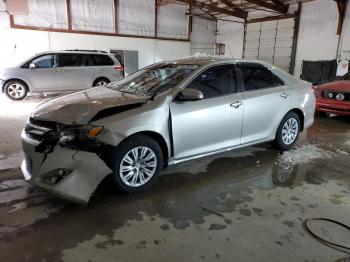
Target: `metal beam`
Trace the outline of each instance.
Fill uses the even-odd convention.
[[[288,6],[284,5],[277,5],[261,0],[246,0],[246,2],[248,2],[252,4],[256,4],[257,5],[271,10],[276,11],[280,13],[285,14],[288,12]]]
[[[337,31],[337,35],[341,35],[342,30],[345,18],[346,12],[347,1],[345,0],[335,0],[337,4],[339,14],[338,23]]]
[[[246,19],[248,15],[248,12],[244,11],[240,8],[238,7],[229,0],[220,0],[220,2],[221,2],[227,6],[227,7],[231,8],[235,11],[241,12],[245,16],[244,19]]]
[[[232,16],[238,17],[244,19],[245,19],[246,15],[246,12],[233,10],[233,11],[224,8],[220,8],[213,4],[208,4],[196,1],[193,1],[193,6],[198,8],[208,10],[209,12],[213,12],[227,15]],[[177,2],[188,4],[188,0],[177,0]]]
[[[271,16],[260,18],[247,20],[246,24],[247,23],[250,23],[263,22],[277,20],[284,19],[293,18],[296,16],[293,14],[286,14],[288,15],[283,15]]]

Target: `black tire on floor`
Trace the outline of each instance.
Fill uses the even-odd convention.
[[[162,150],[159,144],[152,138],[146,135],[134,135],[123,142],[117,148],[114,152],[112,156],[112,165],[113,171],[112,180],[119,192],[124,193],[132,193],[146,190],[154,184],[158,177],[162,166],[163,166],[163,155]],[[121,177],[120,172],[121,163],[124,157],[133,149],[138,147],[145,147],[151,150],[156,155],[157,164],[154,172],[150,179],[146,183],[142,185],[136,186],[131,186],[127,184],[123,181]]]
[[[28,88],[27,84],[22,81],[18,80],[11,80],[7,82],[4,87],[4,92],[9,99],[14,100],[22,100],[26,97],[28,92]]]
[[[300,126],[301,128],[300,120],[299,116],[294,112],[290,112],[286,114],[282,120],[277,130],[275,141],[275,145],[280,149],[283,151],[287,151],[291,149],[294,145],[298,139],[300,132]],[[295,119],[297,123],[297,134],[294,140],[289,144],[284,142],[282,136],[282,131],[283,127],[288,120],[290,120],[291,119]]]

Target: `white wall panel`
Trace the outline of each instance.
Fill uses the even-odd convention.
[[[143,67],[161,60],[173,58],[178,58],[190,55],[190,42],[170,41],[123,37],[108,36],[84,34],[79,34],[51,32],[15,29],[2,29],[0,32],[0,39],[7,39],[7,41],[0,41],[0,68],[14,65],[35,54],[36,53],[50,50],[79,49],[93,49],[109,51],[112,49],[118,49],[137,50],[139,53],[139,66]]]
[[[70,0],[71,6],[72,28],[74,30],[79,30],[97,32],[106,32],[111,33],[115,32],[115,24],[114,19],[115,15],[114,2],[113,0],[83,0],[85,1],[77,0]]]
[[[215,53],[215,37],[216,25],[215,21],[212,21],[204,19],[193,17],[193,21],[191,37],[191,54],[193,55],[197,53],[205,54],[210,55],[214,55]]]
[[[147,36],[155,36],[155,0],[119,0],[118,17],[118,32],[122,34],[134,35]]]
[[[19,25],[40,27],[55,28],[60,28],[64,29],[68,28],[67,11],[66,0],[28,0],[29,14],[27,15],[15,15],[14,20],[15,24]]]
[[[348,7],[346,13],[345,20],[343,25],[342,34],[340,41],[340,46],[339,55],[341,59],[345,59],[350,60],[350,4],[348,4]]]
[[[158,13],[157,32],[159,37],[171,38],[180,39],[188,39],[188,18],[186,14],[187,10],[187,5],[177,4],[167,4],[159,7],[158,9]]]
[[[219,19],[217,27],[218,31],[217,36],[217,43],[221,43],[225,44],[225,56],[239,59],[242,58],[243,47],[244,29],[244,25],[241,23],[237,23],[226,21],[220,21]],[[235,21],[240,20],[236,18],[225,17],[226,19]],[[259,43],[256,41],[252,41],[251,44],[256,45]]]
[[[297,48],[295,68],[294,74],[300,77],[303,60],[323,60],[334,59],[336,58],[336,54],[338,42],[338,37],[336,33],[338,21],[338,13],[336,1],[322,0],[315,0],[317,1],[308,2],[303,4],[300,22],[299,34]]]

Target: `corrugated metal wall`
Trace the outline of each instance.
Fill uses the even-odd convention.
[[[250,23],[246,25],[245,29],[244,52],[244,59],[256,59],[265,61],[275,65],[289,72],[291,63],[292,51],[295,22],[294,18],[290,18],[288,19],[283,19],[264,22]]]

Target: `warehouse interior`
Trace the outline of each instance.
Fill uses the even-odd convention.
[[[350,45],[350,6],[348,0],[6,0],[0,0],[0,250],[2,261],[293,261],[350,261],[350,171],[350,79],[349,75]],[[189,62],[192,66],[196,59],[208,61],[232,61],[236,63],[260,61],[268,63],[310,89],[315,100],[312,118],[313,124],[302,130],[292,149],[283,152],[267,140],[263,143],[251,143],[246,146],[176,162],[161,170],[159,178],[150,189],[131,194],[116,192],[109,175],[100,182],[87,203],[78,204],[61,197],[60,193],[45,190],[29,182],[21,169],[24,153],[23,132],[39,108],[50,113],[49,104],[54,108],[69,106],[75,100],[56,100],[77,91],[85,95],[92,105],[101,103],[91,98],[84,90],[102,88],[137,74],[154,64]],[[83,83],[83,78],[97,73],[72,71],[52,67],[56,73],[63,73],[60,78],[34,63],[35,59],[45,56],[61,58],[62,54],[77,55],[66,63],[75,63],[81,54],[89,57],[85,67],[96,67],[102,55],[110,58],[114,79],[106,75],[96,76]],[[78,113],[78,120],[89,114],[87,110],[72,106],[68,114],[62,114],[62,123]],[[178,140],[194,136],[191,123],[185,122],[179,125],[185,135]],[[21,74],[23,70],[32,73],[39,73],[30,80],[10,75],[15,73]],[[264,101],[266,107],[274,107],[275,100]],[[261,112],[261,116],[255,116],[257,124],[267,113]],[[123,104],[120,113],[131,105]],[[110,96],[104,103],[114,103]],[[299,96],[299,103],[305,104],[304,98]],[[198,141],[207,140],[198,134]],[[90,164],[98,169],[98,162]],[[177,119],[170,115],[170,121]]]

